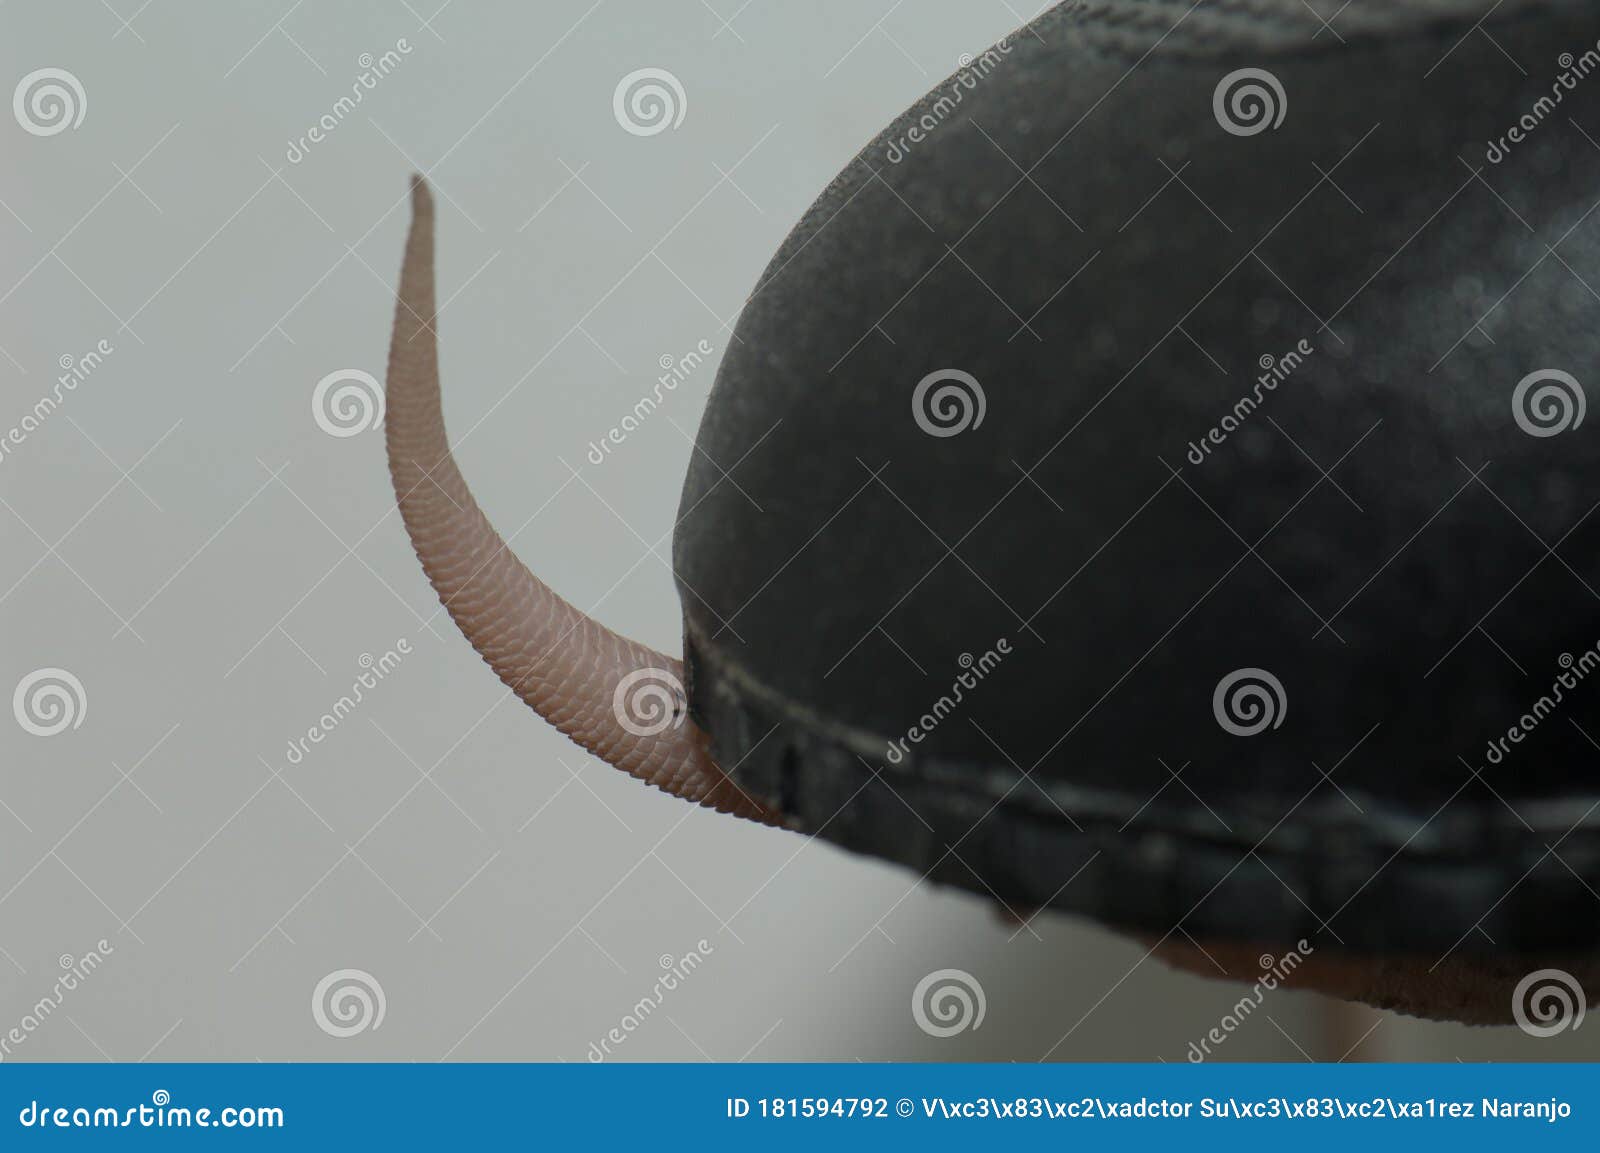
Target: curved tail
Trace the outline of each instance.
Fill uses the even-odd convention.
[[[515,557],[476,504],[452,456],[443,425],[435,328],[434,207],[426,182],[414,176],[412,188],[414,214],[405,255],[388,366],[386,436],[390,472],[405,526],[426,574],[460,630],[503,682],[536,712],[598,758],[678,797],[742,817],[777,824],[777,817],[741,792],[711,758],[707,736],[688,719],[680,662],[613,633],[557,595]]]

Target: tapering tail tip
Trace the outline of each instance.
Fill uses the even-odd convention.
[[[777,815],[741,792],[713,761],[707,738],[681,712],[682,667],[678,661],[615,634],[561,598],[516,559],[479,508],[453,458],[445,431],[439,385],[434,268],[434,202],[425,179],[411,176],[414,213],[402,269],[390,352],[385,432],[391,478],[406,529],[427,576],[461,632],[509,688],[540,715],[600,759],[670,793],[707,807],[768,823],[780,823]],[[645,713],[641,720],[624,707],[636,699]]]
[[[410,184],[414,216],[419,217],[426,216],[431,219],[433,211],[433,200],[431,190],[424,176],[419,173],[413,173],[410,178]]]

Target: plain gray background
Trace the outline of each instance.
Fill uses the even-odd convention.
[[[709,341],[717,351],[769,256],[820,189],[880,127],[959,64],[1036,13],[1001,0],[554,0],[533,4],[7,0],[0,9],[0,88],[43,66],[71,70],[88,97],[82,126],[43,138],[0,116],[0,427],[14,426],[52,387],[59,361],[108,340],[115,352],[0,464],[0,688],[43,666],[69,668],[85,685],[83,724],[49,739],[0,723],[0,1033],[24,1017],[72,957],[107,939],[115,952],[10,1059],[582,1058],[656,983],[661,959],[711,943],[707,960],[615,1053],[622,1058],[1180,1059],[1242,990],[1166,971],[1138,946],[1066,917],[1006,926],[984,902],[807,840],[692,810],[587,759],[507,694],[441,613],[397,521],[378,431],[342,440],[319,430],[310,407],[316,381],[341,368],[383,374],[411,170],[427,170],[441,201],[439,272],[445,407],[463,470],[492,519],[552,586],[617,629],[675,654],[680,621],[667,539],[714,363],[696,373],[600,467],[586,453],[653,385],[659,361]],[[1218,1051],[1225,1058],[1359,1057],[1546,1058],[1594,1054],[1593,1029],[1538,1043],[1514,1031],[1431,1026],[1279,993]],[[988,998],[983,1027],[943,1041],[922,1033],[909,1010],[917,980],[941,967],[969,970]],[[342,967],[370,971],[387,997],[382,1027],[340,1040],[317,1028],[310,1000],[319,978]],[[611,110],[617,81],[644,66],[675,73],[688,96],[682,126],[645,139],[623,132]],[[414,651],[303,764],[289,765],[286,746],[349,690],[363,654],[381,655],[404,636]],[[298,165],[285,151],[401,37],[413,51]]]

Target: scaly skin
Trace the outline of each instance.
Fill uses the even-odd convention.
[[[663,669],[672,680],[651,676],[642,685],[682,686],[681,662],[617,635],[571,605],[533,575],[508,548],[476,504],[451,454],[442,418],[435,322],[434,206],[427,184],[419,177],[413,180],[413,221],[406,249],[388,367],[386,437],[390,472],[405,526],[426,574],[460,630],[503,682],[536,712],[596,757],[673,795],[716,810],[773,825],[778,817],[741,792],[711,758],[707,737],[665,693],[642,698],[634,727],[653,729],[651,708],[676,708],[672,723],[654,735],[638,735],[623,726],[613,706],[618,686],[630,673]]]
[[[510,551],[476,504],[450,453],[442,416],[435,330],[434,209],[428,186],[418,177],[413,184],[414,217],[405,255],[388,370],[386,436],[391,476],[407,530],[429,579],[462,633],[508,687],[535,711],[596,757],[675,796],[737,816],[777,826],[782,818],[739,791],[710,756],[708,737],[684,715],[656,735],[639,736],[622,726],[612,703],[622,678],[644,669],[664,670],[681,686],[681,662],[619,636],[581,612],[540,581]],[[1502,1023],[1510,1017],[1510,990],[1535,961],[1520,956],[1489,963],[1470,958],[1433,966],[1417,958],[1318,956],[1296,972],[1286,984],[1420,1016],[1477,1023]],[[1204,953],[1170,942],[1157,951],[1163,960],[1192,972],[1247,982],[1260,976],[1256,946],[1210,940]],[[1593,958],[1561,958],[1573,970],[1596,980]]]

